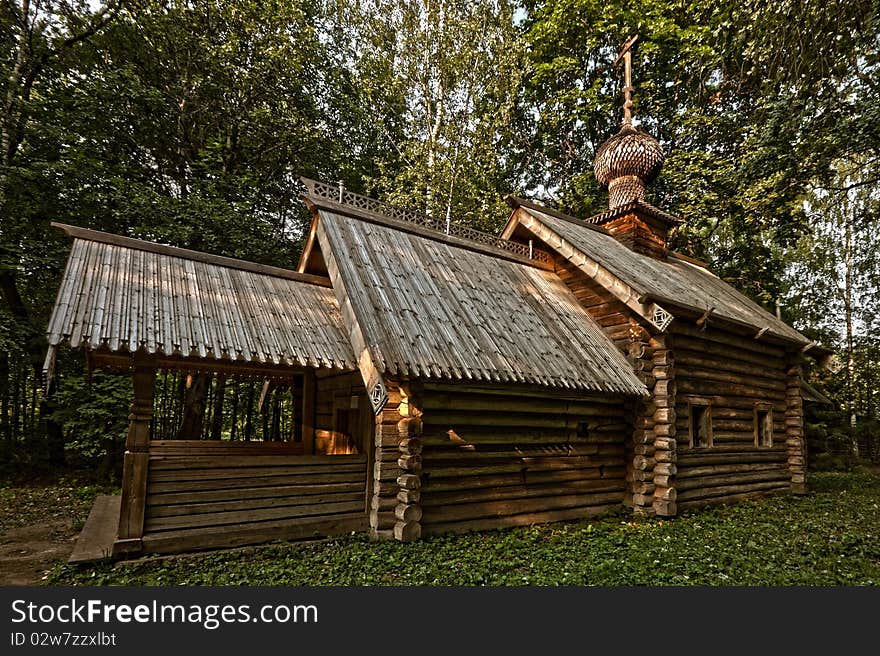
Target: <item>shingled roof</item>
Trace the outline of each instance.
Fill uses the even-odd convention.
[[[700,313],[710,311],[712,315],[752,327],[757,331],[765,329],[767,333],[802,346],[810,343],[810,340],[703,267],[676,257],[660,260],[635,252],[601,229],[578,220],[544,212],[530,204],[519,207],[551,231],[554,240],[562,240],[574,248],[582,257],[599,264],[636,292],[644,302],[655,301],[670,310],[677,307]]]
[[[293,365],[353,370],[356,364],[329,281],[291,271],[69,226],[57,225],[75,238],[48,330],[49,347],[56,347],[66,341],[73,347],[121,353],[143,352],[151,354],[276,365]]]
[[[562,281],[551,271],[477,249],[461,248],[439,234],[436,239],[385,224],[381,216],[371,216],[368,221],[319,208],[319,242],[324,254],[331,253],[377,369],[384,374],[440,379],[464,379],[538,384],[552,387],[642,395],[647,392],[620,351],[609,340]]]

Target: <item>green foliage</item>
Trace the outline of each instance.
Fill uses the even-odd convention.
[[[130,375],[94,372],[90,380],[82,376],[66,376],[55,398],[58,408],[53,417],[62,427],[66,437],[65,441],[68,452],[77,464],[84,465],[104,459],[106,467],[110,467],[114,461],[121,465],[121,455],[128,423],[128,412],[132,397],[132,384]]]
[[[876,585],[880,580],[880,476],[862,473],[815,474],[810,480],[815,492],[806,497],[779,497],[691,513],[672,521],[633,521],[614,516],[600,521],[546,525],[511,530],[432,537],[407,545],[391,542],[370,542],[366,537],[354,536],[312,545],[278,545],[251,551],[199,555],[197,563],[191,558],[78,568],[59,565],[50,576],[51,584],[104,585],[672,585]]]

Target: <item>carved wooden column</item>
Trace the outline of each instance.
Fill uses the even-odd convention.
[[[791,489],[793,493],[800,494],[806,493],[806,456],[804,442],[803,402],[801,389],[802,375],[801,367],[796,363],[789,363],[786,372],[786,411],[785,420],[788,463],[791,479]]]
[[[124,457],[121,508],[117,538],[114,546],[114,554],[127,555],[139,553],[142,549],[149,458],[150,422],[152,418],[156,368],[142,363],[136,363],[133,374],[133,386],[134,396],[129,417],[130,422],[126,442],[126,449]]]

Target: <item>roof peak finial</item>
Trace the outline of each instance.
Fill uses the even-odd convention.
[[[614,63],[615,67],[623,58],[624,64],[624,68],[625,82],[623,90],[624,100],[623,106],[624,112],[624,118],[623,123],[626,125],[632,125],[632,108],[633,106],[632,97],[634,90],[632,83],[632,49],[638,38],[638,32],[629,38],[624,44]]]

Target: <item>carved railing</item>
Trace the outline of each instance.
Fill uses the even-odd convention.
[[[408,210],[377,199],[370,198],[347,190],[342,184],[335,185],[303,178],[302,182],[307,188],[310,196],[321,198],[356,209],[412,224],[445,234],[487,245],[539,262],[553,264],[553,256],[546,251],[532,247],[531,244],[523,244],[502,239],[494,235],[465,226],[445,222],[414,211]]]

